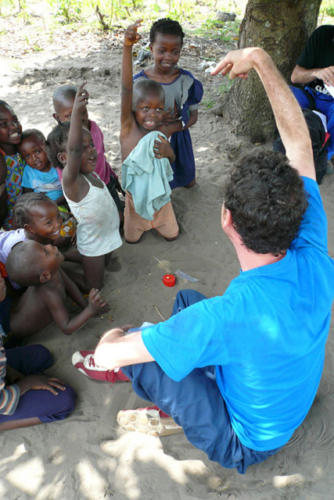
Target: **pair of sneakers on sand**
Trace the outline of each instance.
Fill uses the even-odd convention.
[[[182,427],[178,426],[171,417],[156,406],[140,408],[134,410],[122,410],[117,413],[117,421],[121,428],[128,431],[136,431],[155,436],[164,436],[177,433],[182,431]],[[72,357],[72,363],[78,371],[92,379],[111,383],[124,382],[130,382],[130,379],[120,370],[106,370],[96,365],[94,358],[94,351],[90,350],[82,350],[74,353]]]

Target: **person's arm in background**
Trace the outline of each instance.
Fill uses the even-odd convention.
[[[331,62],[331,59],[326,59],[326,54],[332,52],[332,39],[334,32],[333,27],[324,25],[314,30],[310,37],[309,37],[301,54],[296,63],[296,65],[292,72],[291,81],[294,84],[299,84],[304,85],[312,82],[318,79],[323,81],[326,85],[334,85],[334,54]]]
[[[245,79],[251,69],[255,69],[261,80],[272,108],[279,133],[286,150],[286,154],[292,166],[298,171],[299,175],[316,179],[310,135],[301,109],[291,91],[269,55],[262,48],[246,48],[228,53],[216,67],[212,73],[214,75],[221,73],[224,75],[230,74],[231,79],[238,77]]]
[[[301,66],[296,65],[291,75],[291,82],[295,84],[300,84],[304,85],[318,79],[322,80],[325,84],[334,86],[334,66],[330,66],[325,68],[319,68],[307,69]]]

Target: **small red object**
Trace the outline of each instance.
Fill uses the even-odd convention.
[[[171,274],[165,274],[162,279],[163,284],[168,287],[173,287],[174,285],[175,287],[176,279],[175,275]]]

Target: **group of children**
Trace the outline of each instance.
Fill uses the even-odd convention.
[[[171,201],[171,190],[176,187],[192,187],[195,183],[195,166],[189,129],[197,120],[197,109],[203,93],[202,84],[188,72],[177,67],[182,47],[184,34],[178,22],[162,18],[153,24],[150,33],[150,44],[154,65],[134,76],[132,70],[132,47],[140,38],[138,31],[140,20],[125,31],[122,63],[120,140],[122,159],[122,187],[105,157],[103,135],[97,124],[88,118],[87,107],[89,95],[83,83],[78,89],[68,84],[55,89],[53,97],[55,126],[46,139],[41,131],[34,129],[24,130],[9,103],[0,100],[0,215],[3,229],[0,233],[0,252],[2,301],[0,305],[0,320],[4,334],[9,333],[6,354],[3,347],[0,354],[0,430],[64,418],[74,407],[74,393],[57,379],[29,379],[32,373],[42,371],[51,364],[50,353],[40,346],[15,346],[16,340],[34,333],[54,320],[65,334],[71,334],[92,317],[108,307],[98,291],[103,287],[104,271],[112,252],[121,246],[120,224],[123,224],[124,238],[128,243],[138,243],[145,231],[153,228],[169,241],[178,237],[179,229]],[[40,393],[47,393],[51,404],[41,403],[45,394],[20,411],[22,401],[32,393],[31,388]],[[40,365],[17,362],[29,347],[37,349],[36,359],[43,358]],[[83,274],[67,272],[62,267],[64,258],[81,264]],[[82,309],[80,313],[71,318],[64,303],[67,295]],[[20,372],[5,380],[7,355],[7,369],[15,357],[12,368]],[[11,292],[5,299],[5,277]],[[57,408],[52,406],[52,398],[58,399]],[[64,399],[62,406],[59,410],[59,399]],[[88,301],[81,292],[88,293]]]

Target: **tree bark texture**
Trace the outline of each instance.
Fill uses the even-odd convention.
[[[239,48],[254,46],[259,46],[263,48],[270,54],[280,70],[289,83],[291,73],[308,37],[316,26],[321,0],[249,0],[246,9],[245,15],[240,27],[239,40]],[[262,142],[272,137],[275,129],[274,121],[270,106],[260,81],[255,72],[251,71],[246,81],[236,80],[224,100],[223,116],[231,122],[236,133],[249,136],[252,142]]]

